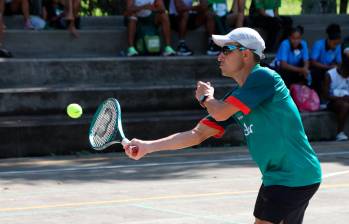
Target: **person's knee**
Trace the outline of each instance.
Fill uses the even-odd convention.
[[[159,19],[161,23],[163,23],[166,22],[164,23],[169,22],[169,18],[167,14],[165,13],[167,12],[162,12],[160,13],[159,14]]]
[[[131,16],[129,16],[128,19],[128,27],[135,26],[136,26],[138,20],[137,16],[133,15]]]
[[[185,20],[186,22],[189,18],[189,13],[187,12],[182,12],[178,14],[178,19],[181,21]]]

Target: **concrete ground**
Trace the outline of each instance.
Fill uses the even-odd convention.
[[[54,224],[58,223],[89,224],[197,224],[222,224],[253,223],[252,211],[260,182],[260,174],[244,147],[226,147],[224,148],[202,148],[152,154],[139,161],[131,161],[121,153],[56,157],[7,159],[0,160],[0,223],[9,224]],[[333,224],[349,223],[349,143],[320,142],[313,144],[322,163],[324,179],[320,189],[311,202],[306,214],[304,223]]]

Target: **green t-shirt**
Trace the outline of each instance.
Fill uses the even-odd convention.
[[[200,122],[209,126],[220,130],[220,134],[214,137],[219,137],[224,133],[224,129],[235,120],[239,125],[243,131],[251,155],[253,159],[257,164],[263,176],[263,183],[265,186],[276,185],[280,185],[292,187],[309,185],[321,182],[321,169],[319,161],[306,136],[298,110],[290,95],[288,90],[281,78],[276,72],[268,68],[262,67],[258,64],[251,72],[243,86],[237,87],[224,97],[224,101],[232,104],[241,110],[227,120],[222,122],[216,121],[209,115]]]
[[[281,7],[281,1],[279,0],[254,0],[255,5],[256,9],[275,9]]]

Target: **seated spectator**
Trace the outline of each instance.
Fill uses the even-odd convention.
[[[343,59],[343,63],[339,66],[328,70],[325,76],[323,88],[323,94],[325,99],[329,101],[327,107],[332,111],[336,113],[337,119],[337,131],[336,140],[339,141],[348,140],[348,136],[344,132],[344,128],[349,112],[349,49],[348,47],[345,54],[344,50]]]
[[[171,43],[171,32],[169,19],[167,14],[165,8],[164,4],[162,0],[127,0],[127,6],[126,10],[125,15],[128,31],[128,49],[127,56],[135,56],[139,55],[139,53],[134,46],[135,46],[135,41],[137,26],[142,26],[149,24],[154,24],[157,26],[161,26],[165,43],[165,46],[163,52],[163,56],[172,56],[176,54],[176,53],[170,45]]]
[[[337,24],[331,24],[326,28],[327,38],[325,39],[321,39],[315,42],[312,49],[310,59],[310,66],[312,77],[312,86],[315,91],[319,94],[320,98],[322,98],[322,94],[321,87],[325,74],[328,70],[337,66],[341,63],[341,49],[340,51],[341,33],[340,26]]]
[[[80,19],[79,15],[81,7],[81,0],[43,0],[42,2],[43,18],[47,23],[49,27],[57,29],[68,29],[72,36],[78,38],[79,34],[76,30],[80,28]]]
[[[268,0],[251,0],[250,13],[249,20],[250,26],[263,29],[266,33],[267,37],[266,38],[266,51],[273,52],[279,44],[280,40],[285,39],[287,35],[286,31],[291,29],[293,22],[291,18],[286,16],[280,16],[278,10],[281,6],[281,0],[276,0],[272,1]]]
[[[232,5],[231,9],[228,12],[228,8],[226,0],[209,0],[209,8],[213,11],[215,15],[216,25],[216,33],[220,34],[224,34],[228,33],[231,29],[232,28],[238,28],[243,26],[244,24],[244,18],[245,0],[235,0]]]
[[[218,47],[214,43],[211,36],[215,31],[215,16],[213,12],[209,8],[207,0],[200,0],[199,5],[193,5],[193,0],[171,0],[170,3],[169,8],[171,27],[178,32],[179,40],[179,44],[177,48],[177,54],[180,56],[189,56],[193,54],[193,53],[186,44],[185,41],[187,30],[193,30],[197,28],[202,25],[206,25],[205,26],[207,33],[208,40],[207,55],[218,55],[220,51]]]
[[[306,41],[302,39],[303,31],[304,33],[303,27],[299,26],[291,29],[289,37],[282,42],[278,50],[276,57],[276,61],[277,69],[288,87],[293,84],[303,84],[308,85],[310,81],[309,60],[308,47]]]
[[[34,29],[34,28],[31,23],[30,19],[29,4],[29,0],[4,0],[5,2],[6,3],[2,2],[2,7],[3,7],[2,11],[3,15],[7,16],[10,15],[20,14],[22,13],[24,17],[24,28],[27,29]]]

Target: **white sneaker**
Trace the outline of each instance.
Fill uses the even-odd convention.
[[[336,141],[344,141],[348,140],[348,136],[343,132],[341,132],[337,134],[336,137]]]

